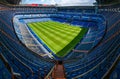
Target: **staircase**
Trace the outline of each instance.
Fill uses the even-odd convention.
[[[62,62],[57,61],[59,62],[56,64],[54,69],[52,73],[52,78],[55,79],[66,79],[65,76],[64,66],[63,66]]]

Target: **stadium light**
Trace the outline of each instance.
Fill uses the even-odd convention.
[[[98,9],[98,3],[96,2],[92,4],[95,5],[95,12],[97,15]]]

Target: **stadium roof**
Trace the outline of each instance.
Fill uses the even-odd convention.
[[[50,4],[54,5],[52,4],[56,5],[57,4],[59,6],[79,6],[77,5],[82,6],[92,6],[94,2],[95,4],[96,0],[21,0],[20,4],[34,4],[32,3],[37,4]]]
[[[18,4],[23,5],[23,6],[27,4],[27,5],[32,4],[46,5],[51,5],[64,6],[93,6],[97,4],[101,4],[99,5],[103,4],[102,5],[106,4],[110,4],[119,3],[120,1],[120,0],[0,0],[0,2],[8,4],[8,3],[11,4]]]

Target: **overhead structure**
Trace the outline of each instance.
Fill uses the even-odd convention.
[[[112,3],[119,2],[120,0],[96,0],[98,4],[107,4]]]
[[[13,4],[19,4],[21,0],[6,0],[8,3]]]

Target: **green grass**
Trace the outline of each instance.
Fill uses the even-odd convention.
[[[59,22],[48,21],[46,22],[42,22],[28,23],[28,25],[32,30],[44,43],[45,44],[50,48],[50,51],[51,49],[54,53],[55,54],[59,57],[63,57],[69,53],[81,39],[83,36],[87,31],[87,29],[74,26],[73,26],[66,24],[59,23]]]

